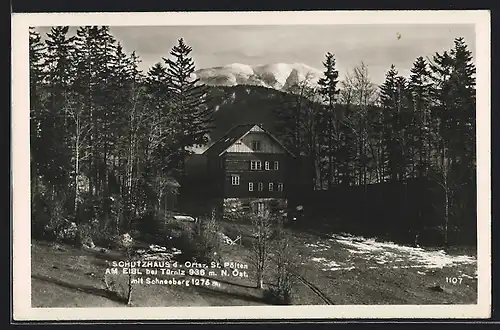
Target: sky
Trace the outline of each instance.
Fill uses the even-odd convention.
[[[141,68],[146,71],[153,65],[168,56],[171,49],[181,37],[193,48],[192,55],[197,69],[240,63],[249,65],[279,63],[303,63],[321,70],[326,53],[330,52],[335,55],[337,67],[341,79],[349,71],[362,62],[366,63],[372,82],[379,84],[383,82],[386,72],[393,63],[401,74],[407,76],[417,56],[431,57],[435,53],[451,49],[455,38],[463,37],[475,57],[475,34],[474,25],[438,24],[405,25],[399,24],[386,25],[378,24],[365,25],[280,25],[266,26],[262,25],[232,26],[111,26],[111,33],[123,46],[126,52],[136,51],[142,61]],[[50,28],[38,28],[42,34]]]

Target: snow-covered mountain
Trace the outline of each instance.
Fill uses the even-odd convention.
[[[225,66],[201,69],[196,71],[196,77],[200,79],[200,82],[209,85],[227,86],[244,85],[251,85],[262,86],[279,90],[284,90],[289,86],[294,84],[307,78],[310,84],[314,86],[322,75],[321,71],[302,63],[295,63],[291,64],[281,63],[258,65],[249,65],[237,63],[233,63]]]

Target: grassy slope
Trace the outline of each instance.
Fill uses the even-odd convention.
[[[313,235],[296,235],[294,247],[298,245],[303,264],[301,268],[302,273],[310,282],[314,283],[336,304],[473,304],[477,302],[477,279],[463,278],[462,283],[454,285],[446,282],[446,277],[458,277],[462,272],[466,274],[473,274],[476,269],[475,265],[463,265],[431,269],[419,268],[393,268],[390,263],[382,265],[378,264],[374,260],[366,259],[366,256],[354,255],[338,243],[330,243],[332,248],[313,252],[306,244],[317,240]],[[312,255],[317,258],[322,257],[342,263],[346,261],[350,264],[354,264],[356,268],[349,270],[323,271],[319,265],[311,260]],[[429,289],[437,284],[445,290],[439,293]],[[414,266],[407,262],[408,266]]]
[[[395,269],[388,267],[381,267],[370,269],[375,263],[362,256],[352,254],[344,247],[330,242],[330,248],[319,252],[305,244],[326,241],[311,234],[294,233],[293,240],[300,260],[297,264],[297,271],[322,291],[336,304],[467,304],[476,302],[477,283],[475,279],[464,278],[462,284],[453,285],[445,283],[445,276],[458,276],[462,273],[470,274],[475,271],[475,265],[465,265],[429,270],[422,274],[422,270],[417,268]],[[125,306],[123,298],[110,294],[104,289],[103,276],[107,260],[121,260],[120,255],[109,253],[105,254],[85,251],[68,246],[61,245],[61,250],[48,243],[32,241],[32,307],[70,307]],[[136,285],[133,294],[133,306],[236,306],[263,305],[262,292],[254,288],[249,249],[249,226],[225,224],[225,232],[232,238],[242,235],[244,245],[223,246],[221,253],[223,261],[234,261],[249,264],[249,278],[217,278],[220,287],[185,287],[154,285]],[[295,287],[294,304],[322,304],[322,300],[307,287],[299,283]],[[323,257],[340,263],[347,261],[355,265],[356,269],[348,270],[322,271],[322,266],[310,259],[314,257]],[[118,290],[124,297],[126,290],[126,279],[122,278],[118,281]],[[438,283],[445,290],[439,293],[428,288]]]
[[[122,260],[121,255],[109,253],[95,253],[78,249],[70,246],[58,244],[62,250],[49,243],[32,241],[32,307],[125,307],[126,285],[125,275],[118,279],[116,287],[120,295],[116,297],[105,290],[103,275],[107,265],[106,260]],[[220,287],[184,287],[157,285],[134,285],[132,304],[135,306],[147,307],[152,306],[211,306],[234,305],[262,305],[260,293],[252,287],[252,283],[243,279],[231,278],[220,282]]]

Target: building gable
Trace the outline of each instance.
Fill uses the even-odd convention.
[[[243,124],[234,127],[205,151],[204,154],[209,155],[215,155],[219,156],[227,152],[259,152],[282,153],[288,153],[293,155],[280,141],[260,126],[256,124]]]
[[[287,153],[286,149],[266,132],[262,130],[251,130],[237,141],[227,148],[226,152],[247,153],[266,153],[283,154]]]

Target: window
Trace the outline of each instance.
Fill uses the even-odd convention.
[[[279,161],[274,161],[274,170],[278,170],[279,168]]]
[[[235,186],[240,185],[240,176],[238,175],[232,175],[231,178],[232,185]]]
[[[258,184],[258,191],[263,191],[263,184],[264,183],[260,182]]]
[[[283,191],[283,183],[278,183],[278,191]]]
[[[265,161],[265,170],[270,170],[270,162],[269,161]]]
[[[252,150],[255,151],[259,151],[261,150],[261,146],[260,141],[252,141]]]
[[[251,170],[261,170],[261,161],[250,161],[250,166]]]
[[[265,216],[267,212],[266,204],[263,202],[258,202],[257,205],[257,215],[261,216]]]
[[[274,187],[273,183],[271,183],[273,182],[269,183],[268,187],[269,191],[273,191]]]
[[[253,182],[249,182],[248,186],[248,190],[251,191],[253,191]]]
[[[235,142],[235,145],[242,145],[242,144],[241,140],[239,140]]]

